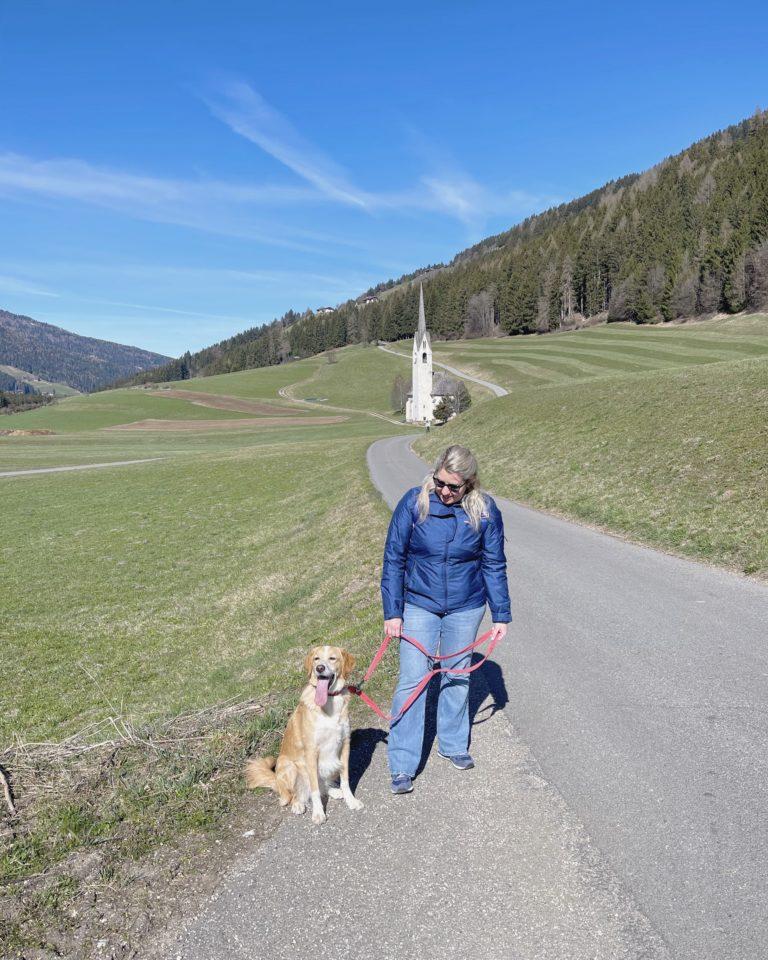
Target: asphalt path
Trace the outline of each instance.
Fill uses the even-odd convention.
[[[472,376],[454,367],[433,359],[433,366],[438,366],[452,373],[461,379],[476,383],[490,390],[495,396],[499,397],[507,395],[508,391],[504,388],[496,384]],[[411,358],[400,352],[379,344],[379,349],[409,361]]]
[[[153,458],[90,464],[39,468],[0,472],[0,478],[5,478],[64,472],[113,467],[144,463],[155,462],[166,458]]]
[[[350,811],[340,802],[331,802],[327,824],[315,828],[308,817],[285,814],[275,836],[263,843],[243,835],[243,854],[231,867],[222,885],[195,916],[188,916],[156,942],[151,957],[190,960],[289,960],[300,955],[325,960],[416,957],[430,960],[672,960],[668,947],[633,895],[589,837],[584,825],[543,773],[534,756],[504,714],[512,668],[492,659],[473,675],[471,695],[473,771],[459,772],[435,754],[434,729],[428,728],[423,761],[413,795],[390,796],[384,731],[373,714],[356,705],[351,759],[354,794],[366,804],[362,811]],[[391,505],[426,473],[426,466],[407,451],[405,442],[379,441],[369,449],[370,470]]]
[[[515,735],[532,752],[546,782],[563,798],[570,816],[583,824],[591,841],[678,960],[755,960],[768,956],[768,752],[768,586],[719,569],[667,555],[497,498],[505,523],[514,623],[507,642],[495,652],[510,700],[504,711]],[[429,470],[409,449],[410,437],[379,440],[368,451],[372,478],[390,505]]]

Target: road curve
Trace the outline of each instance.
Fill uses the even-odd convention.
[[[545,777],[500,710],[507,698],[498,664],[490,661],[476,675],[471,689],[472,751],[478,766],[473,772],[458,771],[436,755],[433,732],[428,731],[426,748],[431,754],[410,797],[390,795],[384,732],[376,716],[360,704],[353,704],[352,780],[356,796],[365,803],[365,810],[352,812],[339,802],[329,803],[328,822],[316,828],[308,818],[285,814],[275,835],[262,843],[243,837],[243,853],[215,895],[199,910],[191,911],[182,929],[170,929],[147,960],[293,960],[296,956],[323,960],[357,960],[374,952],[378,958],[411,957],[427,960],[672,960],[666,944],[586,835],[584,828]],[[413,456],[404,459],[405,445],[386,441],[371,448],[369,462],[390,504],[424,472],[424,465]],[[375,697],[386,703],[387,683]],[[275,797],[254,801],[277,805]]]
[[[768,587],[737,575],[651,550],[497,498],[505,520],[514,620],[510,641],[497,649],[510,699],[505,713],[550,780],[585,825],[590,836],[669,945],[676,960],[745,960],[764,956],[768,937],[768,753]],[[372,480],[390,504],[425,475],[428,466],[410,451],[411,437],[395,437],[375,442],[367,451]]]
[[[476,383],[490,390],[495,396],[499,397],[507,395],[508,391],[499,385],[472,376],[454,367],[433,359],[433,365],[442,367],[461,379]],[[379,344],[379,349],[399,357],[410,362],[411,358],[400,352]]]

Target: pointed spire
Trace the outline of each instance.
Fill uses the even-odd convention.
[[[426,336],[426,324],[424,303],[423,286],[424,285],[420,284],[419,313],[417,332],[417,336],[420,340],[422,336]]]

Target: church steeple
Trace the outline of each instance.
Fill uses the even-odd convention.
[[[424,302],[423,285],[420,283],[419,308],[418,325],[416,335],[417,339],[420,340],[427,335]]]
[[[434,407],[432,392],[432,357],[431,338],[426,326],[423,287],[420,283],[418,321],[413,343],[412,368],[412,385],[411,396],[406,407],[406,421],[422,423],[431,421]]]

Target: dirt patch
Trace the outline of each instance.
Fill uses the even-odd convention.
[[[270,403],[225,395],[217,395],[196,391],[173,389],[156,391],[156,396],[188,400],[195,404],[211,408],[225,410],[271,416],[290,416],[293,411]]]
[[[348,420],[347,416],[317,417],[307,417],[285,416],[277,418],[264,417],[260,418],[245,418],[233,420],[171,420],[149,419],[105,427],[101,430],[110,431],[143,430],[165,432],[177,432],[227,430],[261,427],[280,427],[290,425],[324,425],[338,423]]]
[[[0,432],[0,436],[7,436],[11,437],[18,436],[41,436],[54,435],[55,431],[48,429],[2,429]]]
[[[242,772],[245,756],[273,750],[286,717],[264,704],[247,701],[176,718],[154,729],[138,730],[125,725],[119,716],[60,744],[39,744],[5,750],[0,757],[17,801],[14,815],[3,820],[4,804],[0,794],[0,864],[6,871],[0,878],[0,956],[13,960],[133,960],[168,959],[160,944],[176,921],[194,914],[237,857],[272,834],[283,819],[273,796],[244,791]],[[98,742],[110,725],[122,737]]]

